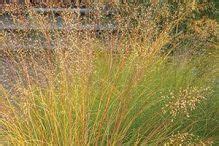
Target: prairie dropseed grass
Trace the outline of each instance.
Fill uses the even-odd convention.
[[[215,94],[215,83],[214,50],[208,41],[210,36],[197,28],[202,27],[197,25],[195,30],[190,26],[196,19],[189,17],[194,13],[189,5],[176,7],[174,12],[168,4],[157,7],[153,6],[132,6],[125,5],[115,6],[114,15],[109,19],[99,9],[95,8],[95,13],[83,18],[76,13],[63,12],[60,14],[63,24],[62,28],[56,28],[57,18],[53,13],[45,14],[36,13],[29,6],[25,12],[29,18],[26,23],[11,11],[13,21],[22,26],[27,23],[36,29],[31,28],[3,31],[0,39],[3,43],[0,47],[1,55],[2,74],[4,82],[0,88],[0,138],[12,145],[125,145],[151,145],[210,144],[218,142],[218,135],[217,98]],[[112,22],[116,25],[115,29],[106,31],[92,30],[79,30],[80,26],[89,22],[95,23],[97,22],[106,23]],[[212,30],[215,22],[207,19],[203,24],[206,29]],[[190,39],[196,39],[193,43]],[[161,13],[164,9],[165,15]]]

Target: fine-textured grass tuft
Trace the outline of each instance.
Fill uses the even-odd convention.
[[[113,32],[103,32],[97,35],[93,32],[70,30],[51,30],[43,29],[12,32],[8,31],[2,33],[4,46],[1,53],[2,62],[0,64],[5,72],[4,77],[5,81],[0,87],[0,138],[12,145],[142,145],[173,145],[190,144],[209,145],[218,143],[219,126],[218,111],[217,85],[215,61],[216,56],[214,44],[206,43],[210,36],[206,31],[198,33],[203,34],[203,38],[195,33],[193,28],[178,28],[186,19],[190,23],[197,21],[187,17],[191,12],[185,8],[185,14],[177,13],[172,17],[166,5],[159,8],[165,10],[168,17],[163,18],[155,6],[147,7],[148,11],[139,15],[133,11],[133,6],[123,10],[117,10],[124,12],[120,14],[119,24],[129,23],[130,29],[124,25],[120,26]],[[42,27],[46,26],[47,17],[32,13],[31,18]],[[14,50],[11,44],[19,43],[25,46],[28,41],[32,42],[33,49],[28,50],[21,46]],[[203,27],[210,29],[214,27],[213,20],[206,20]],[[65,14],[65,23],[70,23],[71,14]],[[198,36],[201,42],[192,42],[188,39]],[[126,22],[127,17],[135,19],[139,23]],[[152,12],[156,14],[156,18],[147,16]],[[161,28],[157,21],[163,19]],[[144,8],[137,7],[141,13]],[[27,40],[30,35],[34,39]],[[6,41],[9,37],[12,41]],[[123,16],[121,14],[129,14]]]

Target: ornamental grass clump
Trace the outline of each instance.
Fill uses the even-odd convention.
[[[188,15],[192,11],[188,8],[183,7],[186,13],[170,13],[170,6],[164,5],[160,7],[148,6],[121,5],[121,7],[117,6],[110,20],[117,26],[114,30],[105,31],[72,29],[73,26],[77,28],[87,22],[101,22],[108,23],[108,18],[97,9],[88,17],[82,18],[76,13],[61,12],[64,29],[54,28],[54,22],[58,22],[56,17],[52,17],[48,14],[43,15],[32,11],[31,7],[25,11],[30,19],[26,22],[30,24],[34,23],[37,29],[10,30],[1,32],[1,38],[2,44],[0,48],[1,53],[0,100],[0,139],[11,145],[83,145],[138,145],[199,144],[218,143],[217,134],[218,123],[216,95],[212,92],[215,88],[214,54],[201,53],[199,57],[183,52],[178,52],[177,48],[187,48],[178,42],[187,31],[172,33],[180,22],[186,20],[193,21]],[[17,21],[19,14],[15,15],[11,11],[14,22],[18,22],[22,26],[21,22]],[[191,44],[188,40],[187,45],[188,49],[194,45],[201,46],[198,42]],[[165,10],[168,17],[161,15],[161,10]],[[184,56],[181,60],[175,58]],[[72,19],[76,20],[72,26]]]

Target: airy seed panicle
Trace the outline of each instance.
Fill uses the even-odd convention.
[[[196,106],[204,100],[206,100],[206,95],[212,92],[211,88],[207,87],[208,88],[189,87],[188,87],[184,89],[181,89],[177,92],[170,92],[169,96],[164,96],[163,98],[167,99],[168,101],[163,108],[163,112],[165,113],[168,111],[174,117],[176,117],[178,115],[185,115],[188,117],[190,117],[190,112],[198,107]]]

